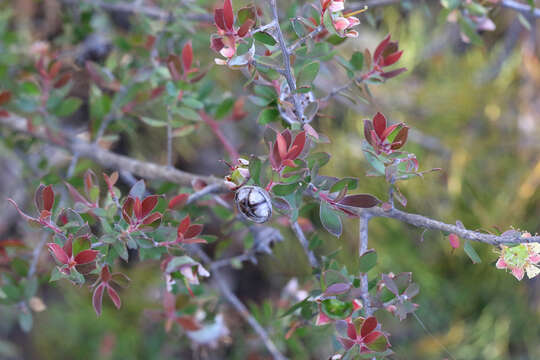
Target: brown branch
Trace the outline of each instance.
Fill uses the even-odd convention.
[[[169,181],[181,185],[191,185],[192,181],[201,180],[209,184],[216,184],[219,188],[214,192],[229,191],[222,179],[188,173],[180,170],[133,159],[126,156],[116,154],[81,140],[66,140],[61,144],[48,136],[43,128],[32,131],[28,130],[26,119],[13,115],[6,117],[0,117],[0,124],[18,132],[24,133],[36,138],[66,149],[72,153],[79,152],[81,157],[88,158],[105,167],[120,170],[126,170],[146,179],[159,179]],[[385,211],[379,207],[362,210],[372,217],[380,217],[391,218],[421,228],[443,231],[455,234],[464,239],[494,245],[540,242],[540,236],[522,237],[515,234],[507,236],[499,236],[465,229],[420,215],[409,213],[396,209]],[[310,189],[306,195],[316,196]]]
[[[359,257],[365,254],[368,249],[368,227],[370,216],[368,213],[362,213],[359,218]],[[368,277],[365,273],[360,276],[361,285],[360,283],[361,295],[365,311],[369,317],[372,313],[371,304],[369,296]]]
[[[139,5],[132,3],[119,2],[111,3],[98,0],[61,0],[64,4],[77,5],[83,3],[93,5],[109,11],[123,12],[130,14],[141,14],[149,17],[155,19],[169,22],[175,18],[172,12],[168,12],[157,7],[151,6]],[[183,14],[182,19],[184,21],[191,21],[213,23],[213,19],[212,16],[205,14]]]
[[[225,192],[226,188],[222,179],[209,176],[198,175],[186,172],[176,169],[138,160],[111,152],[102,148],[97,145],[62,134],[57,138],[53,139],[47,135],[46,130],[40,127],[36,129],[30,130],[26,119],[11,114],[6,117],[0,117],[0,124],[18,132],[23,133],[67,150],[73,154],[79,154],[80,157],[90,159],[104,167],[112,169],[128,171],[138,176],[148,179],[160,179],[172,182],[181,185],[191,185],[194,180],[201,180],[209,184],[220,184]]]
[[[297,221],[296,221],[291,224],[291,227],[303,248],[307,256],[309,261],[312,268],[317,268],[319,265],[318,261],[313,252],[309,248],[309,243],[304,234],[300,226]]]

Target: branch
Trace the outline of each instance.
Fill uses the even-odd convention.
[[[504,8],[511,9],[518,12],[522,13],[524,15],[531,15],[535,17],[536,18],[540,18],[540,9],[532,7],[528,5],[520,3],[516,1],[510,0],[501,0],[500,5]]]
[[[359,220],[359,258],[367,251],[368,247],[368,227],[370,216],[368,213],[361,213]],[[368,278],[367,274],[363,274],[360,276],[361,286],[361,295],[363,303],[367,316],[370,316],[372,313],[371,305],[369,297]]]
[[[308,257],[310,264],[312,268],[317,268],[319,265],[318,261],[313,252],[309,248],[309,243],[304,234],[300,226],[297,221],[296,221],[291,224],[291,227],[293,231],[303,247],[305,252]]]
[[[120,170],[125,170],[147,179],[159,179],[182,185],[191,185],[192,181],[201,180],[209,184],[216,184],[221,192],[229,191],[223,180],[210,176],[196,175],[173,168],[169,168],[119,155],[81,140],[67,140],[64,134],[63,143],[59,143],[48,136],[43,128],[29,132],[26,119],[11,114],[7,117],[0,117],[1,124],[17,132],[24,133],[36,138],[65,149],[73,153],[79,152],[80,156],[94,161],[104,167]],[[517,235],[499,236],[465,229],[420,215],[409,213],[396,209],[385,211],[379,207],[362,210],[374,217],[392,218],[417,227],[454,233],[461,238],[492,245],[540,242],[540,236],[534,236],[526,238]],[[311,189],[306,195],[315,196]]]
[[[295,108],[296,116],[298,121],[302,122],[303,115],[303,111],[300,103],[297,96],[296,91],[296,82],[293,75],[291,68],[290,59],[290,54],[283,35],[279,22],[278,10],[277,9],[276,0],[270,0],[270,6],[272,11],[273,21],[276,23],[275,30],[278,40],[279,46],[281,50],[283,59],[284,67],[284,76],[288,84]]]
[[[171,168],[133,159],[129,157],[117,154],[104,149],[95,144],[91,144],[80,139],[72,138],[65,134],[60,134],[59,138],[52,139],[42,127],[35,129],[29,130],[28,120],[11,114],[6,117],[0,117],[0,124],[20,133],[24,133],[33,137],[65,149],[73,153],[77,153],[81,157],[92,160],[104,167],[119,170],[124,170],[147,179],[160,179],[172,182],[181,185],[191,185],[194,180],[201,180],[209,184],[219,184],[222,188],[224,192],[227,189],[224,184],[223,180],[210,176],[198,175]]]
[[[208,255],[198,247],[193,247],[197,255],[202,259],[204,263],[209,264],[212,271],[212,275],[221,292],[225,298],[236,310],[239,314],[253,329],[261,339],[270,353],[271,353],[274,359],[279,360],[287,360],[280,352],[270,338],[266,331],[250,313],[246,307],[231,290],[222,276],[219,269],[221,265],[214,264]]]
[[[77,5],[83,3],[96,6],[109,11],[124,12],[130,14],[140,14],[159,20],[170,22],[175,18],[172,12],[165,11],[157,7],[151,6],[139,5],[135,3],[126,3],[122,2],[110,3],[98,0],[61,0],[64,4]],[[210,15],[204,14],[183,14],[182,20],[194,21],[212,23],[213,19]]]

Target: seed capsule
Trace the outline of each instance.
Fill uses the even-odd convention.
[[[257,186],[244,186],[237,190],[235,197],[235,203],[240,213],[248,220],[258,223],[263,223],[269,220],[272,214],[272,205],[270,196],[266,190]]]

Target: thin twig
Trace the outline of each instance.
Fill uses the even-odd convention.
[[[169,107],[167,110],[167,146],[166,163],[168,167],[172,167],[172,156],[173,148],[172,150],[173,136],[171,120],[171,115]]]
[[[210,128],[214,134],[219,140],[229,155],[232,161],[235,165],[240,156],[238,152],[234,146],[230,143],[226,136],[222,132],[218,122],[213,119],[204,111],[200,111],[199,113],[202,119]]]
[[[212,275],[220,291],[228,302],[232,305],[243,319],[248,323],[261,339],[270,353],[271,353],[274,359],[279,360],[285,360],[286,358],[277,348],[266,331],[250,313],[246,307],[230,289],[221,274],[218,266],[214,266],[210,257],[199,247],[195,246],[191,247],[204,263],[209,264],[212,271]]]
[[[283,35],[281,28],[279,24],[279,17],[277,7],[276,0],[269,0],[272,13],[273,19],[276,24],[275,31],[276,36],[277,34],[278,43],[282,53],[284,68],[285,72],[284,76],[288,84],[291,95],[296,112],[297,121],[302,122],[303,115],[303,111],[300,102],[296,93],[296,82],[291,68],[290,59],[290,54]]]
[[[314,254],[312,250],[309,249],[309,243],[304,234],[300,226],[297,221],[291,223],[291,227],[296,236],[300,242],[309,260],[310,264],[312,268],[317,268],[319,265],[318,261]]]
[[[368,213],[361,213],[359,219],[359,256],[364,255],[368,248],[368,227],[370,216]],[[363,302],[364,308],[367,315],[370,316],[372,313],[371,305],[369,297],[368,279],[367,274],[361,274],[360,278],[361,284],[361,295]]]
[[[303,37],[297,40],[292,44],[288,47],[288,52],[291,53],[306,42],[307,41],[314,38],[316,36],[321,33],[325,29],[323,25],[320,25],[317,27],[312,31]]]
[[[34,249],[32,254],[32,258],[27,275],[28,278],[30,278],[35,274],[37,267],[37,263],[38,263],[41,252],[44,246],[47,241],[49,234],[48,232],[44,232],[40,241]]]

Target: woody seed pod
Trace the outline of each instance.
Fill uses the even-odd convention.
[[[257,186],[243,186],[235,193],[235,203],[240,213],[248,220],[258,223],[263,223],[269,220],[272,214],[272,205],[270,196],[266,190]]]

